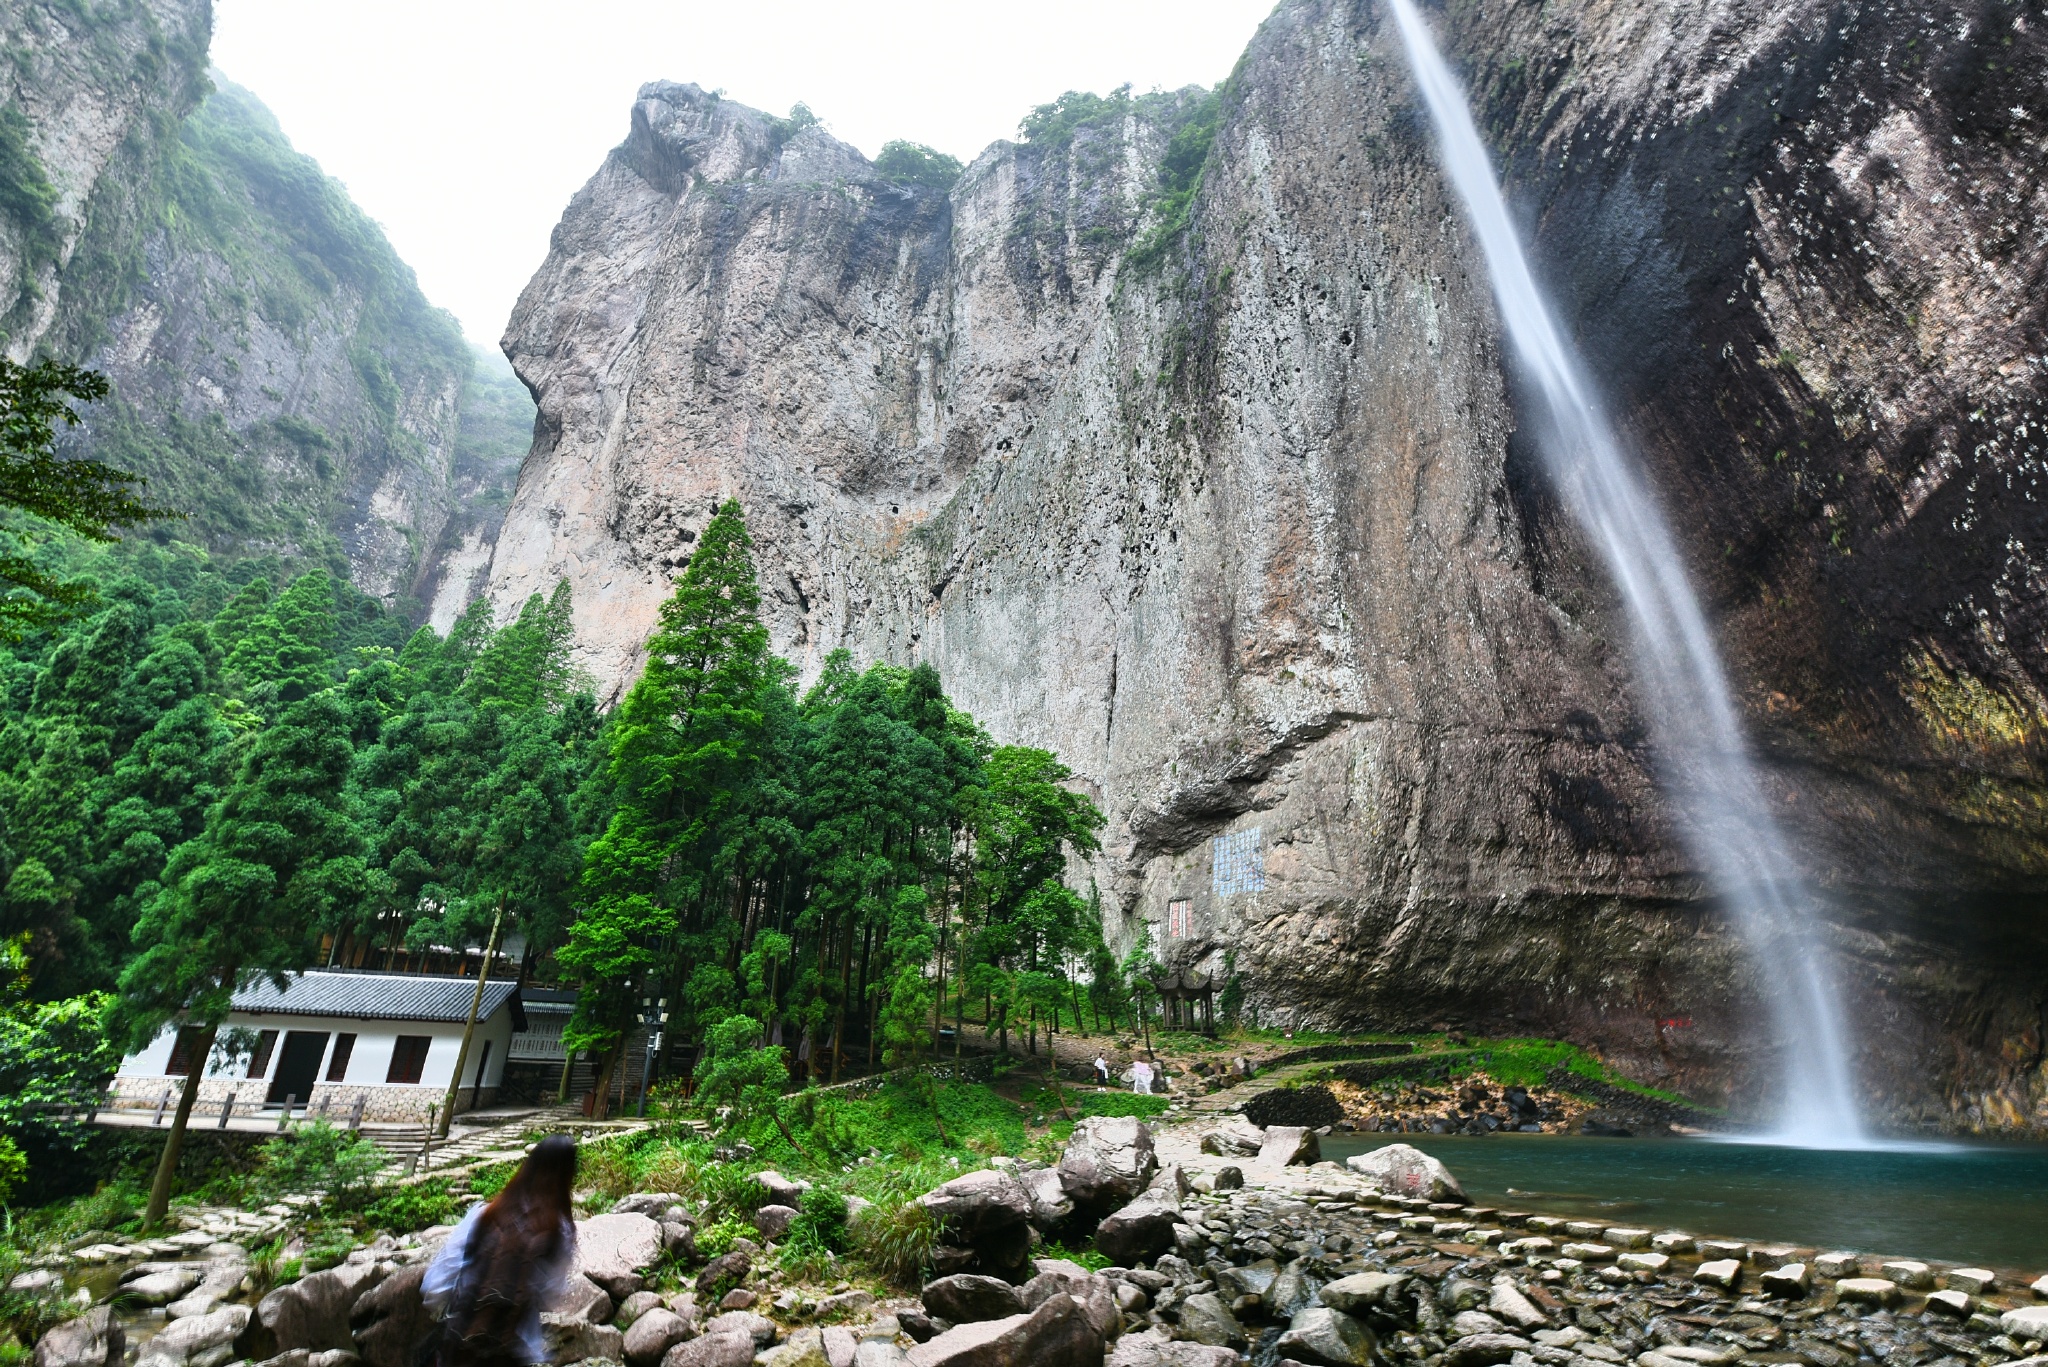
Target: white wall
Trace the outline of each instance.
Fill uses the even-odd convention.
[[[325,1084],[337,1034],[354,1032],[357,1038],[342,1082],[354,1085],[384,1085],[397,1037],[427,1035],[433,1039],[418,1086],[445,1092],[460,1046],[462,1024],[234,1012],[221,1029],[277,1030],[278,1034],[263,1076],[273,1076],[283,1051],[284,1035],[291,1031],[327,1032],[329,1038],[316,1080]],[[505,1006],[478,1024],[461,1085],[472,1087],[485,1040],[491,1044],[482,1084],[486,1089],[500,1084],[512,1037],[512,1012]],[[124,1059],[118,1075],[125,1077],[165,1077],[176,1029],[166,1027],[147,1048]],[[206,1076],[239,1080],[250,1076],[246,1059],[226,1068],[218,1068],[218,1054],[210,1060]]]

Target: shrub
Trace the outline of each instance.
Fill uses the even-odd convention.
[[[963,167],[958,159],[924,145],[901,140],[892,140],[884,145],[874,163],[875,174],[880,178],[895,184],[914,185],[942,191],[950,190],[962,173]]]
[[[394,1234],[405,1234],[453,1220],[462,1209],[462,1203],[451,1191],[445,1179],[431,1179],[418,1184],[388,1188],[368,1204],[363,1212],[365,1220],[373,1227]]]
[[[927,1208],[906,1195],[888,1203],[878,1202],[863,1214],[854,1242],[856,1252],[884,1279],[903,1287],[917,1287],[923,1269],[930,1264],[932,1253],[938,1242],[938,1223]]]
[[[0,1134],[0,1205],[6,1205],[27,1175],[27,1159],[15,1142],[5,1134]]]
[[[1082,1098],[1080,1109],[1088,1116],[1151,1118],[1163,1114],[1169,1103],[1168,1097],[1125,1092],[1108,1091],[1089,1093]]]
[[[385,1165],[385,1154],[368,1139],[336,1127],[321,1119],[299,1126],[265,1143],[260,1152],[259,1187],[274,1195],[321,1191],[341,1209],[355,1209],[369,1202],[373,1180]]]
[[[788,1243],[812,1246],[824,1251],[841,1252],[846,1248],[846,1212],[845,1199],[837,1190],[820,1185],[806,1190],[800,1198],[798,1215],[792,1223],[788,1238]]]
[[[734,1216],[728,1216],[715,1221],[699,1230],[695,1241],[698,1252],[708,1258],[714,1258],[730,1251],[735,1241],[742,1238],[754,1238],[756,1231],[752,1225]]]

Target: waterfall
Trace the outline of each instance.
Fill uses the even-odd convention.
[[[1838,991],[1795,863],[1763,794],[1710,630],[1665,521],[1602,411],[1531,272],[1462,92],[1410,0],[1387,0],[1399,27],[1417,86],[1438,134],[1442,164],[1482,249],[1506,334],[1528,386],[1541,400],[1537,434],[1552,483],[1605,561],[1630,617],[1638,678],[1661,755],[1663,776],[1693,851],[1755,958],[1766,992],[1783,1064],[1776,1142],[1818,1147],[1859,1147],[1866,1142],[1856,1109]]]

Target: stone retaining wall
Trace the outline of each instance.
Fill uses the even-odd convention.
[[[365,1099],[362,1120],[369,1123],[424,1123],[446,1095],[442,1089],[411,1085],[374,1085],[339,1083],[316,1083],[311,1096],[295,1103],[295,1111],[301,1108],[343,1124],[351,1117],[358,1095]],[[193,1122],[218,1119],[223,1102],[232,1095],[236,1098],[235,1116],[246,1118],[262,1113],[269,1084],[258,1080],[218,1078],[201,1080],[192,1118]],[[115,1077],[104,1104],[104,1109],[153,1110],[170,1086],[167,1116],[177,1108],[184,1080],[137,1076]],[[456,1114],[495,1104],[499,1088],[487,1086],[479,1091],[465,1086],[458,1091]]]

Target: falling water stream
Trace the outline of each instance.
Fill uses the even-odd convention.
[[[1552,482],[1600,551],[1633,624],[1637,671],[1662,757],[1663,775],[1694,852],[1736,921],[1761,971],[1783,1062],[1777,1126],[1768,1141],[1807,1147],[1852,1148],[1869,1145],[1857,1113],[1837,987],[1794,861],[1765,799],[1707,622],[1662,515],[1613,431],[1534,278],[1463,94],[1410,0],[1390,0],[1416,82],[1438,134],[1443,165],[1482,249],[1505,329],[1525,380],[1540,399],[1539,440]]]

